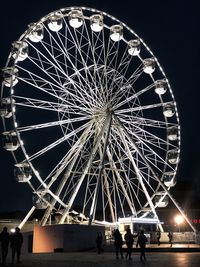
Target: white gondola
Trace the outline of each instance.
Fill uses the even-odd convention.
[[[3,118],[8,118],[12,117],[11,101],[11,99],[9,98],[2,98],[0,102],[0,116]],[[14,103],[14,99],[12,99],[13,104]]]
[[[96,15],[92,15],[90,18],[90,26],[92,30],[92,31],[96,32],[100,32],[103,28],[103,16],[99,14],[94,14]]]
[[[11,106],[6,104],[7,103],[1,103],[0,108],[0,116],[3,118],[10,118],[12,115]]]
[[[13,115],[12,114],[11,110],[8,110],[6,106],[1,106],[0,109],[0,116],[3,118],[9,118]]]
[[[129,49],[128,47],[128,52],[131,56],[135,56],[139,55],[141,48],[141,43],[139,39],[133,39],[135,40],[130,40],[128,43]]]
[[[54,32],[58,32],[63,26],[62,15],[58,13],[54,13],[56,14],[51,15],[48,20],[48,26],[50,30]]]
[[[178,139],[178,134],[179,130],[178,132],[178,126],[171,126],[173,127],[169,127],[167,130],[167,134],[168,138],[170,141],[174,141]]]
[[[29,38],[31,41],[36,43],[41,41],[44,37],[44,30],[42,25],[41,24],[35,25],[36,24],[32,24],[28,26],[31,28],[33,28],[31,32],[30,33]]]
[[[166,195],[164,196],[165,193],[160,192],[159,194],[155,195],[154,200],[155,206],[157,206],[159,208],[164,208],[168,205],[169,201],[169,197]]]
[[[8,68],[4,68],[3,71],[3,81],[5,86],[8,87],[15,86],[18,82],[18,70],[17,68],[7,67]]]
[[[39,190],[33,194],[33,199],[32,197],[33,205],[38,209],[46,209],[48,207],[50,200],[50,195],[41,190]]]
[[[17,137],[15,132],[4,132],[3,135],[3,146],[5,150],[10,151],[14,151],[18,149],[19,145],[20,145]]]
[[[157,95],[162,95],[166,93],[167,89],[167,84],[166,80],[162,79],[164,80],[157,80],[155,83],[155,93],[159,94]]]
[[[115,42],[120,41],[122,39],[123,35],[123,27],[120,25],[113,25],[112,27],[111,25],[110,32],[110,38]]]
[[[21,61],[25,60],[28,56],[28,45],[26,42],[18,41],[17,41],[12,44],[13,47],[12,52],[12,57],[17,61]]]
[[[165,104],[163,108],[163,113],[165,117],[172,117],[175,113],[175,108],[174,103],[167,103],[169,104]]]
[[[176,185],[176,181],[175,174],[174,172],[166,172],[163,176],[162,181],[163,181],[165,186],[170,187],[174,187]]]
[[[172,164],[177,164],[179,161],[179,150],[176,149],[168,151],[167,156],[168,162]]]
[[[143,62],[143,71],[147,74],[152,74],[155,70],[155,62],[154,58],[146,58],[148,59],[144,59]]]
[[[16,180],[21,183],[25,183],[29,181],[32,177],[32,170],[29,164],[27,163],[22,163],[20,164],[15,164],[14,173]]]
[[[74,28],[78,28],[82,26],[83,22],[83,14],[81,10],[74,10],[70,11],[68,15],[70,27],[71,26]]]

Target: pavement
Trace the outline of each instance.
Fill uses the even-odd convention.
[[[169,267],[199,267],[200,259],[200,253],[194,253],[196,252],[188,253],[183,253],[179,252],[175,253],[168,253],[156,252],[158,253],[148,252],[146,254],[146,262],[140,262],[140,253],[133,253],[132,260],[116,260],[115,254],[111,252],[107,252],[100,254],[93,252],[75,252],[73,253],[54,253],[42,254],[44,253],[36,254],[30,254],[22,255],[22,263],[14,265],[16,266],[27,267],[127,267],[131,266],[138,267],[142,266],[151,267],[158,267],[162,266]]]
[[[22,254],[21,258],[22,262],[19,264],[14,264],[14,266],[21,267],[127,267],[131,266],[138,267],[142,266],[149,267],[199,267],[200,263],[200,246],[193,244],[174,244],[169,253],[164,249],[169,248],[169,244],[162,244],[157,251],[155,249],[159,246],[155,245],[147,245],[146,259],[145,263],[140,261],[140,253],[134,248],[132,255],[132,260],[121,259],[117,260],[114,251],[106,251],[100,254],[97,254],[96,250],[91,251],[79,252],[67,252],[45,253],[26,253]],[[7,261],[9,267],[10,256],[9,254]],[[179,248],[179,251],[175,250]]]

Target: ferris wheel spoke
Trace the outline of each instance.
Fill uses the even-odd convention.
[[[92,124],[90,123],[88,123],[87,128],[86,126],[81,136],[73,146],[73,147],[70,148],[67,153],[64,157],[54,169],[48,176],[47,179],[53,175],[56,178],[65,170],[62,181],[61,182],[59,188],[58,186],[57,194],[61,195],[60,194],[63,189],[65,184],[69,178],[70,174],[70,173],[74,173],[78,170],[75,169],[82,164],[79,162],[80,164],[76,164],[77,159],[80,155],[80,153],[84,146],[87,141],[92,133],[91,128],[92,130]],[[69,190],[69,184],[68,187],[65,192],[63,196],[67,195],[67,191]],[[71,178],[72,184],[73,182],[73,178]],[[68,165],[69,161],[71,163]],[[75,168],[75,163],[76,165],[76,167]]]
[[[54,142],[47,146],[46,146],[42,149],[31,155],[29,155],[29,160],[30,162],[39,157],[45,153],[46,153],[57,146],[63,142],[64,142],[69,139],[69,138],[75,134],[75,132],[71,132],[67,134]],[[83,131],[83,130],[88,128],[91,124],[91,122],[89,122],[81,126],[76,129],[76,134],[78,134],[78,133]],[[52,174],[52,172],[50,176],[51,178]]]
[[[39,52],[41,56],[45,57],[45,59],[49,61],[49,63],[53,65],[56,71],[60,71],[64,76],[65,78],[61,84],[59,80],[58,82],[53,76],[56,76],[54,75],[50,75],[49,72],[48,72],[37,64],[37,63],[33,61],[34,64],[38,66],[38,68],[45,72],[45,74],[51,78],[54,82],[58,84],[57,86],[59,89],[59,91],[62,90],[65,92],[66,92],[66,86],[68,83],[69,80],[70,84],[74,85],[78,88],[81,89],[77,92],[79,93],[81,98],[83,98],[82,91],[85,95],[86,92],[87,97],[90,99],[92,99],[91,95],[87,94],[88,93],[81,88],[84,88],[80,78],[78,83],[76,82],[68,76],[66,74],[59,65],[58,67],[52,63],[55,61],[55,59],[50,51],[47,49],[46,45],[47,44],[43,42],[42,44],[48,53],[48,55],[52,58],[50,59],[37,50],[38,54]],[[79,73],[77,69],[76,72],[78,74],[78,78],[80,75],[80,71]],[[68,92],[71,96],[72,95],[71,91],[68,90]],[[63,53],[66,54],[65,51],[62,50]],[[56,65],[57,63],[58,65],[58,60],[56,60]],[[55,77],[60,77],[59,75]],[[79,85],[79,82],[80,83],[82,86]],[[53,59],[53,62],[50,60]],[[84,77],[81,78],[84,80]],[[68,55],[68,59],[70,58]],[[77,98],[77,94],[75,97]],[[35,48],[34,45],[33,47]],[[81,100],[80,102],[82,102]]]
[[[144,142],[142,139],[132,132],[130,133],[128,129],[122,124],[127,133],[130,134],[130,139],[132,135],[137,138],[144,147],[149,151],[150,155],[152,155],[158,159],[163,163],[170,169],[173,171],[174,170],[172,166],[166,162],[166,160],[164,159],[155,151],[148,145],[146,139]],[[150,170],[152,172],[155,180],[157,180],[157,176],[153,174],[156,174],[155,173],[150,166],[149,162],[150,160],[146,158],[145,153],[135,144],[133,144],[132,138],[130,141],[136,150],[140,152],[139,153],[141,156],[142,160],[144,160],[144,164],[146,163]],[[156,160],[153,161],[156,162]]]
[[[53,89],[54,90],[49,89],[49,87],[47,88],[44,87],[40,85],[40,80],[38,81],[38,85],[36,80],[34,80],[34,84],[27,79],[20,78],[18,78],[22,81],[42,91],[43,92],[44,92],[51,96],[55,97],[55,98],[60,100],[65,103],[66,103],[67,106],[72,104],[61,96],[56,93],[54,95],[55,90]],[[76,109],[80,109],[84,111],[87,111],[88,108],[88,112],[89,112],[89,108],[85,107],[87,108],[84,108],[84,104],[82,100],[83,99],[80,99],[80,103],[81,105],[77,106],[79,105],[75,106],[76,107],[78,108]],[[76,100],[79,100],[77,97],[76,96]],[[50,84],[50,88],[52,88],[51,84]],[[73,106],[74,108],[74,104]]]
[[[123,157],[121,156],[118,160],[119,165],[120,163],[120,167],[119,167],[123,173],[123,174],[125,177],[124,183],[127,184],[127,188],[126,190],[130,192],[130,197],[132,200],[133,206],[135,202],[132,198],[134,194],[137,203],[141,206],[140,200],[139,199],[138,194],[135,190],[134,187],[138,188],[139,192],[141,191],[143,192],[139,186],[137,185],[139,182],[137,178],[133,179],[131,179],[132,176],[136,176],[136,173],[129,173],[127,176],[126,171],[127,169],[130,170],[132,169],[132,166],[127,166],[122,162]],[[119,145],[119,141],[121,140],[121,136],[118,136],[120,137],[116,140],[115,136],[114,138],[117,145],[118,147]],[[123,151],[123,154],[126,154],[125,148],[122,148],[122,146],[119,147],[121,147],[120,151]],[[115,152],[116,149],[113,149],[113,153],[118,157],[116,153]],[[119,135],[118,131],[117,130],[116,134]],[[127,157],[124,161],[128,159]],[[134,210],[136,211],[135,207]],[[134,181],[135,179],[135,183]],[[138,159],[137,160],[138,162]]]
[[[115,222],[116,219],[115,218],[114,207],[113,202],[111,196],[112,196],[111,191],[109,185],[108,178],[107,178],[108,176],[105,170],[105,169],[103,170],[104,174],[104,184],[105,190],[104,188],[101,190],[105,192],[105,199],[107,196],[108,202],[107,200],[109,208],[109,209],[111,213],[112,222]],[[106,209],[106,205],[107,207],[106,199],[105,201],[104,208],[104,212]],[[105,219],[106,221],[106,218]]]
[[[28,42],[29,46],[35,51],[37,58],[35,57],[30,57],[29,55],[29,60],[33,63],[39,67],[37,68],[39,68],[47,73],[50,69],[54,70],[53,69],[57,72],[54,74],[59,73],[56,78],[60,77],[60,75],[63,75],[63,78],[67,79],[67,76],[65,72],[61,66],[59,61],[55,58],[47,48],[46,45],[49,46],[47,43],[43,42],[41,42],[42,45],[47,53],[47,55],[46,55],[43,53],[34,45],[29,41]],[[60,81],[55,81],[58,82]],[[37,62],[39,63],[36,63]]]
[[[132,112],[146,110],[151,109],[158,108],[162,107],[167,104],[169,104],[172,102],[162,102],[164,103],[159,103],[143,106],[141,106],[130,108],[118,110],[115,111],[116,115],[123,114],[128,112]]]
[[[52,93],[50,94],[54,96],[57,97],[58,97],[58,93],[61,89],[61,88],[60,84],[56,81],[55,82],[57,83],[53,83],[42,77],[30,71],[28,71],[22,67],[20,66],[17,67],[22,70],[30,76],[28,77],[19,77],[19,81],[20,80],[29,84],[35,87],[36,88],[40,89],[48,93]],[[48,88],[46,88],[44,87],[48,85]],[[49,87],[50,85],[50,89]]]
[[[134,125],[135,130],[130,129],[126,129],[130,132],[129,133],[139,137],[145,141],[150,142],[147,140],[151,140],[150,144],[151,143],[155,145],[157,144],[157,146],[162,150],[161,145],[169,146],[170,147],[175,148],[178,146],[174,144],[157,136],[156,135],[151,133],[151,132],[146,130],[142,128],[137,126],[138,125]],[[127,123],[127,121],[124,121],[122,118],[121,120],[124,124],[125,126]],[[132,126],[132,122],[129,123],[131,127]],[[136,131],[137,128],[137,133]]]
[[[156,211],[148,191],[147,190],[147,189],[144,182],[143,178],[144,178],[141,174],[141,173],[136,164],[133,158],[128,144],[127,143],[126,138],[125,140],[124,134],[121,128],[119,127],[118,129],[124,144],[127,150],[129,157],[131,160],[133,166],[137,175],[137,177],[144,193],[151,209],[155,216],[157,217]],[[134,147],[136,148],[135,144],[133,142]]]
[[[115,216],[113,206],[112,194],[113,192],[109,189],[114,187],[113,186],[112,184],[110,187],[109,180],[106,178],[109,177],[109,170],[106,169],[104,164],[104,166],[102,171],[103,173],[103,179],[101,183],[102,187],[102,194],[103,208],[102,206],[103,217],[105,220],[105,211],[108,204],[111,213],[112,221],[114,222],[116,217]],[[100,157],[103,158],[103,153],[101,147],[99,147],[99,149]],[[106,154],[108,154],[108,148],[105,149],[107,150]],[[114,178],[114,173],[112,169],[113,175]],[[95,212],[96,210],[96,205],[95,207]],[[104,195],[105,193],[105,197]],[[107,201],[106,199],[107,197]],[[97,203],[96,204],[97,206]]]
[[[101,76],[102,77],[101,79],[105,85],[105,89],[107,89],[104,91],[105,99],[108,103],[109,97],[108,99],[109,87],[109,82],[111,79],[112,78],[108,75],[111,71],[113,74],[114,70],[113,65],[112,66],[112,61],[116,58],[117,54],[117,50],[116,46],[117,46],[115,42],[111,42],[111,41],[110,37],[107,44],[108,45],[104,47],[104,70]],[[105,40],[105,35],[104,28],[102,33],[103,35],[103,40]]]
[[[80,98],[77,94],[73,94],[72,91],[73,90],[67,90],[68,88],[61,84],[59,84],[54,78],[55,83],[53,83],[47,80],[40,76],[36,75],[36,74],[29,71],[30,72],[27,72],[30,77],[30,79],[20,77],[19,79],[29,84],[46,93],[56,97],[57,98],[62,100],[63,101],[67,101],[62,97],[61,99],[60,95],[60,91],[61,93],[63,91],[65,94],[66,96],[66,93],[77,100],[82,104],[83,104],[82,98],[83,100],[83,96],[81,93]],[[71,82],[70,83],[71,85],[77,87],[81,89],[79,85],[78,86],[76,85],[78,84],[68,77],[68,78]],[[19,69],[23,70],[25,72],[27,71],[19,65]],[[49,75],[49,73],[46,74],[51,77],[53,77]],[[48,86],[47,88],[44,86]],[[32,81],[33,83],[30,82]],[[50,85],[50,89],[49,87]]]
[[[97,103],[97,105],[99,105],[97,101],[96,100],[96,96],[95,94],[97,90],[94,90],[93,87],[96,88],[97,88],[97,86],[94,79],[94,75],[91,74],[88,68],[87,62],[85,61],[84,56],[88,56],[88,53],[84,53],[84,51],[81,47],[81,39],[79,43],[79,40],[77,36],[76,29],[75,31],[75,40],[74,40],[77,46],[77,49],[79,53],[83,67],[84,67],[85,78],[85,82],[90,91],[90,95],[92,96],[93,101]],[[87,46],[89,47],[90,44],[87,39]],[[93,85],[92,87],[90,86]],[[85,44],[84,45],[85,47]],[[87,58],[86,59],[87,61]]]
[[[140,76],[142,72],[140,70],[140,66],[132,73],[131,78],[130,78],[127,80],[125,80],[125,76],[127,72],[132,59],[128,53],[127,52],[128,49],[126,48],[122,57],[119,64],[118,62],[117,64],[117,57],[116,60],[115,67],[114,69],[116,70],[112,78],[112,82],[110,87],[111,89],[111,93],[113,90],[114,82],[114,80],[116,84],[117,78],[116,74],[119,73],[123,73],[123,74],[119,79],[118,86],[118,90],[116,91],[111,99],[111,102],[114,102],[118,96],[118,101],[120,101],[120,93],[122,98],[122,96],[124,96],[127,91],[127,89],[131,88],[131,84],[132,86]],[[120,89],[123,88],[123,90]]]
[[[25,97],[20,96],[16,95],[13,95],[13,97],[16,101],[18,99],[22,102],[15,102],[15,105],[18,106],[28,107],[33,108],[47,110],[54,111],[62,113],[65,113],[66,109],[68,109],[67,112],[69,114],[74,114],[75,111],[76,115],[84,116],[87,114],[87,110],[82,108],[81,110],[80,107],[80,106],[71,105],[73,104],[69,101],[65,104],[54,102],[47,101],[36,99]],[[85,112],[80,112],[83,111]]]
[[[107,149],[108,158],[111,163],[111,168],[113,168],[119,184],[122,190],[124,196],[127,202],[132,213],[133,214],[135,213],[135,209],[133,204],[131,203],[133,203],[130,199],[126,189],[124,186],[123,180],[122,179],[118,171],[117,172],[117,168],[114,162],[113,162],[111,153],[109,149],[109,146]]]
[[[138,98],[136,97],[138,97],[144,93],[149,91],[154,85],[155,84],[151,84],[146,87],[142,89],[138,92],[133,94],[129,97],[122,101],[121,100],[120,102],[121,98],[119,98],[118,103],[115,104],[114,107],[115,110],[126,104],[130,103],[133,100]],[[126,85],[128,86],[124,85],[120,91],[122,91],[122,98],[126,92],[132,88],[130,84]],[[125,89],[125,91],[122,90]]]
[[[141,63],[134,72],[128,77],[127,82],[129,84],[134,85],[135,81],[143,74],[143,67]]]
[[[111,115],[105,119],[105,120],[101,130],[96,139],[96,141],[94,147],[93,147],[90,155],[87,161],[87,163],[83,171],[83,173],[79,179],[79,181],[78,181],[71,197],[69,201],[68,199],[67,205],[67,209],[64,212],[62,217],[60,221],[62,224],[65,219],[68,212],[72,205],[80,187],[82,184],[83,180],[84,180],[87,173],[90,167],[97,150],[100,144],[103,133],[104,135],[105,130],[108,126],[110,122],[111,118]]]
[[[66,184],[69,179],[70,175],[71,174],[77,159],[79,156],[84,144],[88,138],[88,134],[89,134],[92,127],[92,126],[91,122],[88,126],[84,131],[81,136],[74,145],[72,149],[63,157],[57,165],[52,171],[46,179],[47,180],[52,177],[53,177],[48,185],[49,190],[50,188],[54,183],[60,175],[64,170],[64,174],[57,188],[56,193],[55,193],[58,198],[60,198],[62,192]],[[41,223],[43,225],[45,225],[51,213],[52,209],[58,200],[54,199],[51,201],[51,205],[49,209],[47,209]],[[65,190],[64,196],[61,199],[64,203],[66,195],[72,191],[74,187],[75,186],[72,186],[69,191],[69,188],[70,182]]]
[[[153,134],[149,131],[145,130],[142,128],[136,125],[132,128],[132,123],[134,122],[128,122],[128,123],[122,119],[120,120],[125,123],[123,124],[130,125],[130,129],[128,129],[129,133],[134,134],[135,131],[135,135],[139,136],[139,137],[144,139],[146,142],[148,138],[149,139],[152,141],[150,142],[158,145],[159,148],[162,145],[174,147],[176,147],[177,146],[173,144],[168,141],[165,140],[159,137],[154,134]]]
[[[86,33],[86,36],[87,38],[84,38],[83,34],[83,29],[81,34],[82,40],[81,38],[79,42],[79,38],[77,36],[77,30],[75,30],[76,41],[78,45],[78,50],[80,54],[83,64],[85,67],[85,71],[89,70],[88,69],[88,65],[90,61],[94,63],[91,64],[94,65],[94,74],[90,73],[91,72],[86,73],[87,79],[89,84],[89,82],[88,77],[93,81],[94,87],[95,88],[91,88],[90,86],[90,90],[92,90],[92,94],[97,94],[93,96],[100,98],[104,103],[105,101],[105,90],[103,90],[103,86],[104,86],[102,83],[104,79],[103,76],[100,75],[99,72],[101,69],[101,65],[100,68],[97,64],[95,57],[95,48],[94,44],[89,36],[89,34],[85,22],[84,25],[84,29]],[[86,53],[83,48],[82,50],[81,43],[82,41],[85,47],[85,42],[84,44],[83,40],[86,39],[87,44],[88,47]],[[89,55],[89,51],[91,52],[91,56]],[[99,87],[101,90],[100,89],[101,95],[99,92]],[[98,61],[99,56],[99,54],[97,59]],[[87,59],[84,59],[84,55],[85,57]],[[96,77],[97,75],[97,79],[96,81]],[[93,35],[91,36],[94,36],[94,32]],[[104,64],[103,61],[102,64]],[[89,77],[88,76],[89,73]]]
[[[18,106],[30,107],[32,108],[48,110],[52,111],[56,111],[56,112],[60,111],[64,111],[66,109],[66,105],[55,102],[46,101],[38,99],[31,98],[19,96],[17,95],[13,95],[13,97],[16,101],[18,99],[22,102],[15,102],[15,105]],[[81,115],[83,115],[82,112]]]
[[[134,123],[134,125],[141,126],[153,127],[158,128],[156,127],[166,129],[166,127],[178,126],[178,124],[176,123],[168,122],[159,120],[144,118],[146,117],[132,116],[130,119],[130,116],[126,114],[121,114],[120,117],[123,118],[124,118],[124,122],[131,124]]]
[[[140,162],[138,163],[142,164],[144,163],[140,160],[139,159],[137,154],[134,156],[135,153],[131,154],[133,159],[136,161],[134,162]],[[125,141],[124,137],[120,136],[122,135],[118,133],[120,132],[116,129],[116,133],[119,137],[118,141],[117,139],[116,141],[119,146],[119,139],[121,142],[121,140]],[[123,151],[124,154],[126,154],[126,152],[125,148],[122,148],[122,146],[120,146],[122,151]],[[132,146],[131,147],[131,143],[130,145],[128,140],[127,139],[127,144],[129,144],[129,148],[130,152],[132,151],[130,150]],[[137,182],[138,183],[137,173],[135,172],[134,171],[134,175],[136,175],[136,179],[135,179]],[[152,188],[150,184],[148,185],[150,189],[151,187],[151,190],[153,190],[153,186]],[[120,158],[118,162],[120,163],[122,167],[123,169],[123,167],[121,163],[121,161]],[[132,167],[128,166],[125,167],[127,168],[132,169]],[[144,181],[145,180],[147,179],[143,177]],[[128,179],[130,179],[130,174],[129,177]],[[124,146],[124,143],[123,144]],[[142,171],[141,172],[142,174]]]
[[[31,125],[22,127],[18,127],[17,130],[17,131],[21,133],[22,132],[33,130],[42,129],[42,128],[51,127],[67,124],[75,122],[87,121],[86,120],[90,119],[90,116],[84,116],[86,117],[82,117],[71,119],[66,120],[58,121],[49,122],[40,124]]]
[[[99,72],[102,67],[103,67],[104,63],[103,60],[101,63],[101,56],[104,49],[102,40],[100,38],[101,32],[97,33],[93,32],[92,33],[91,37],[84,21],[84,25],[87,37],[88,43],[88,50],[86,55],[86,59],[87,67],[88,69],[88,65],[91,65],[91,63],[87,64],[88,60],[93,62],[94,66],[94,74],[95,74],[93,78],[95,86],[94,85],[95,96],[99,98],[103,102],[104,97],[102,80]],[[89,50],[90,50],[92,57],[93,58],[89,57]],[[99,52],[98,54],[96,51],[97,49]],[[100,68],[98,65],[98,64],[101,66]]]
[[[149,162],[150,161],[152,165],[156,166],[157,170],[158,168],[159,170],[158,165],[156,165],[152,162],[156,162],[158,164],[160,162],[164,164],[172,171],[174,171],[173,167],[168,163],[167,162],[166,160],[159,156],[159,155],[152,147],[152,143],[149,144],[151,144],[151,148],[148,144],[149,142],[145,140],[142,140],[142,138],[138,137],[138,139],[143,146],[144,146],[146,150],[146,154],[148,154],[148,158],[147,156],[144,158],[147,158]],[[153,143],[154,147],[158,147],[158,149],[159,147],[161,151],[162,149],[160,147],[156,146]],[[163,149],[165,152],[166,150],[167,149]],[[150,159],[153,158],[153,160]]]
[[[152,146],[154,146],[154,147],[159,149],[160,150],[166,151],[167,150],[158,145],[159,143],[158,144],[151,142],[150,142],[146,139],[144,139],[136,134],[133,134],[136,139],[137,137],[137,139],[141,145],[145,147],[145,148],[142,149],[144,152],[145,150],[147,155],[148,153],[148,157],[153,156],[154,158],[156,157],[155,161],[159,162],[159,161],[165,164],[170,168],[171,168],[173,167],[164,160],[166,159],[164,159],[158,155],[158,153],[154,150],[153,150]],[[151,147],[147,144],[149,143],[151,146]],[[145,154],[143,151],[144,156],[145,158]]]
[[[87,91],[85,91],[81,88],[84,88],[84,84],[82,83],[82,79],[85,83],[86,81],[87,86],[91,91],[90,85],[85,78],[81,73],[77,66],[75,65],[77,64],[72,62],[71,58],[75,57],[74,56],[68,52],[68,51],[61,41],[60,42],[60,44],[59,45],[56,39],[52,36],[50,32],[49,33],[52,37],[52,38],[59,47],[68,60],[72,66],[72,68],[75,72],[76,73],[79,80],[79,84],[80,82],[81,86],[79,86],[77,82],[76,84],[79,88],[80,87],[80,93],[82,90],[84,94],[86,94],[89,99],[93,100],[93,96],[92,98],[91,94],[87,93]],[[74,46],[79,52],[81,56],[81,52],[78,48],[76,40],[73,40],[73,36],[70,29],[66,23],[66,27],[68,28],[68,32],[70,33],[73,43]],[[78,61],[82,66],[82,61],[80,61],[76,58],[74,58],[76,63],[76,61]],[[58,35],[59,41],[60,39],[60,37],[58,33],[57,37]],[[87,66],[85,66],[86,68],[87,70]]]

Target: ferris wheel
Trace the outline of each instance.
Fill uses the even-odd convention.
[[[52,12],[35,23],[31,23],[28,28],[12,46],[3,74],[0,113],[4,124],[3,140],[5,149],[11,152],[15,160],[15,176],[19,182],[28,184],[33,190],[33,208],[46,209],[42,222],[44,226],[53,212],[59,214],[57,223],[64,223],[70,219],[82,223],[116,223],[119,219],[129,216],[136,218],[158,218],[156,208],[165,207],[172,198],[170,190],[176,183],[176,174],[180,151],[180,129],[176,103],[168,80],[156,57],[142,39],[128,26],[109,14],[94,9],[82,7],[69,7]]]

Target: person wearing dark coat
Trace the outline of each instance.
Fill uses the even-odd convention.
[[[126,259],[129,258],[127,259],[131,260],[132,249],[134,241],[134,238],[138,236],[138,234],[134,235],[132,234],[130,229],[129,228],[126,230],[126,234],[124,235],[124,239],[126,243],[127,249]]]
[[[160,246],[160,242],[161,234],[160,230],[158,229],[156,233],[157,242],[158,246]]]
[[[2,252],[2,265],[6,265],[6,260],[8,253],[8,249],[10,237],[8,231],[7,232],[7,227],[4,227],[0,235],[1,248]]]
[[[14,264],[15,256],[17,253],[17,263],[20,263],[21,249],[23,242],[23,236],[21,232],[20,233],[20,228],[16,227],[15,230],[15,231],[10,237],[10,244],[12,251],[12,264]]]
[[[138,237],[137,246],[139,245],[141,250],[140,259],[141,261],[145,260],[146,261],[145,251],[146,249],[146,244],[148,241],[146,236],[145,235],[143,230],[142,229]]]
[[[97,235],[96,239],[97,249],[98,254],[102,253],[103,252],[105,251],[102,249],[103,237],[101,232],[98,232]]]
[[[122,260],[123,258],[123,254],[122,247],[123,243],[122,236],[118,229],[116,229],[113,233],[114,241],[115,239],[114,244],[116,248],[116,259],[118,259],[118,255],[120,252],[121,258]]]
[[[169,231],[168,234],[169,241],[170,245],[170,247],[172,247],[173,241],[172,243],[173,239],[173,233]]]

